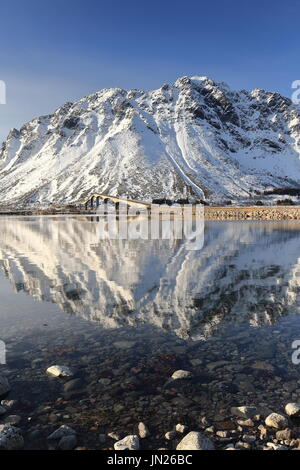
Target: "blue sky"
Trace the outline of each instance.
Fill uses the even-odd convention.
[[[49,113],[64,102],[74,100],[105,87],[113,87],[153,89],[184,75],[206,75],[218,81],[225,81],[234,89],[263,88],[291,96],[291,83],[300,78],[299,56],[300,46],[299,22],[300,16],[300,0],[216,0],[212,1],[192,0],[153,0],[149,1],[123,0],[104,1],[100,0],[53,0],[49,2],[16,0],[12,2],[2,2],[0,14],[0,80],[5,80],[7,87],[7,105],[0,105],[0,140],[4,138],[11,127],[18,127],[35,116]]]

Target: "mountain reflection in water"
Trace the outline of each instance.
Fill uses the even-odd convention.
[[[52,302],[68,313],[78,315],[88,320],[99,322],[104,328],[117,328],[123,326],[136,326],[148,323],[160,328],[173,331],[181,338],[201,339],[212,335],[222,324],[230,322],[243,322],[253,326],[273,324],[280,316],[299,312],[299,284],[300,222],[205,222],[204,248],[198,251],[187,251],[184,240],[169,241],[147,240],[122,241],[114,240],[99,240],[96,220],[89,217],[61,217],[1,218],[0,223],[0,264],[16,291],[23,291],[38,300]]]

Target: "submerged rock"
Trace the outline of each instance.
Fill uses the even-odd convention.
[[[176,427],[176,431],[183,434],[184,433],[186,432],[188,428],[187,427],[187,426],[181,424],[177,424]]]
[[[16,408],[17,408],[19,402],[17,401],[19,400],[2,400],[1,403],[2,406],[8,409],[12,410]]]
[[[272,450],[278,451],[289,450],[287,446],[282,445],[278,444],[276,444],[273,442],[269,442],[265,445]]]
[[[251,448],[251,444],[247,442],[239,441],[235,444],[235,449],[238,450],[250,450]]]
[[[171,441],[171,440],[175,439],[176,435],[176,432],[172,431],[168,432],[165,435],[165,437],[166,439]]]
[[[293,417],[300,417],[300,404],[296,403],[288,403],[285,408],[285,411],[288,416]]]
[[[41,431],[38,429],[35,429],[31,430],[28,434],[28,438],[31,440],[35,441],[41,439],[42,435]]]
[[[116,441],[122,440],[121,439],[122,435],[120,433],[114,432],[110,432],[109,434],[108,432],[108,437]]]
[[[70,377],[74,375],[74,374],[71,369],[67,366],[62,365],[53,365],[47,369],[47,373],[53,376],[58,377]]]
[[[232,407],[231,410],[231,414],[238,417],[245,418],[250,419],[248,418],[253,418],[258,412],[257,408],[252,406],[241,406],[237,407]]]
[[[192,373],[189,371],[182,370],[178,370],[174,372],[171,378],[174,380],[186,379],[190,379],[192,377]]]
[[[285,429],[288,425],[288,421],[286,417],[280,414],[276,413],[270,413],[265,420],[265,424],[269,427],[271,427],[277,429]]]
[[[0,449],[11,450],[19,450],[23,448],[24,446],[24,440],[20,429],[16,427],[9,425],[5,424],[7,425],[0,425]]]
[[[77,378],[69,381],[64,384],[64,392],[67,393],[71,392],[75,390],[79,390],[83,388],[84,387],[84,383],[82,379],[78,378]]]
[[[46,438],[49,440],[57,440],[62,438],[66,436],[75,435],[76,435],[76,431],[70,427],[66,425],[62,425],[61,427],[56,430]]]
[[[10,385],[6,377],[2,375],[0,375],[0,397],[5,396],[11,389]]]
[[[280,441],[282,441],[291,440],[293,436],[293,433],[291,429],[287,428],[286,429],[277,431],[276,434],[276,439]]]
[[[76,447],[77,443],[77,439],[75,435],[68,435],[70,436],[65,436],[61,438],[58,444],[58,448],[61,450],[72,450]]]
[[[229,436],[229,432],[227,431],[217,431],[216,434],[217,437],[224,438],[228,438]]]
[[[111,383],[111,379],[107,378],[100,378],[98,381],[99,384],[105,386],[109,386]]]
[[[139,450],[140,446],[139,440],[138,436],[134,435],[130,435],[128,436],[127,436],[123,439],[119,441],[114,444],[114,449],[119,451],[124,450]]]
[[[150,435],[150,433],[147,426],[142,422],[140,422],[138,426],[138,429],[140,438],[144,439],[145,438]]]
[[[191,432],[185,436],[176,447],[176,450],[213,450],[216,448],[215,447],[212,441],[199,432]]]
[[[136,342],[132,341],[117,341],[119,342],[114,342],[113,345],[118,349],[125,349],[123,350],[129,349],[135,346]]]
[[[255,425],[251,418],[247,419],[243,419],[237,420],[237,424],[243,427],[254,427]]]
[[[6,417],[4,421],[5,423],[6,424],[15,425],[19,424],[22,418],[18,415],[10,415]]]

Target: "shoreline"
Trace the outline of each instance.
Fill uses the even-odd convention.
[[[264,221],[273,220],[300,220],[300,206],[225,206],[207,206],[205,209],[205,219],[208,220],[266,220]]]
[[[293,206],[204,206],[204,216],[205,220],[218,220],[222,221],[237,220],[300,220],[300,206]],[[6,208],[0,209],[0,216],[16,216],[65,215],[84,215],[88,216],[101,215],[94,210],[68,209],[64,207],[62,207],[55,209],[24,209],[18,210]]]

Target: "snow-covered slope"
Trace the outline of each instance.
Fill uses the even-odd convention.
[[[77,201],[95,191],[115,195],[144,200],[160,197],[176,198],[193,194],[215,201],[227,198],[239,200],[273,187],[300,187],[300,113],[290,100],[279,95],[261,90],[234,92],[225,83],[216,83],[205,77],[183,77],[171,85],[163,85],[160,89],[148,92],[136,90],[104,89],[75,103],[67,103],[53,114],[34,119],[19,130],[13,129],[4,143],[0,155],[0,187],[2,203],[40,203]]]

